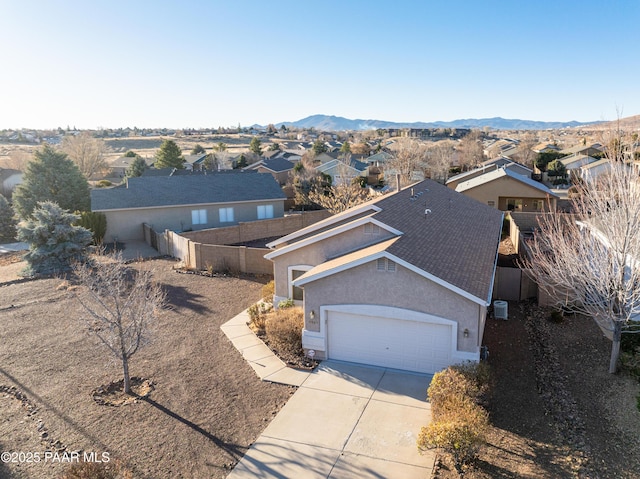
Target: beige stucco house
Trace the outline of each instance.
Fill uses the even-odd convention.
[[[502,220],[502,213],[430,180],[425,180],[411,187],[353,208],[272,242],[268,246],[274,250],[266,255],[274,264],[275,302],[291,297],[304,308],[303,348],[308,352],[313,350],[316,358],[328,358],[432,374],[448,365],[467,360],[478,361],[482,343],[487,307],[490,303]]]
[[[149,224],[155,231],[171,230],[180,232],[235,225],[241,222],[283,217],[285,195],[272,175],[253,172],[224,171],[214,173],[130,178],[124,185],[109,189],[95,189],[91,191],[91,210],[104,213],[107,219],[106,241],[144,240],[143,224]]]
[[[457,184],[454,190],[480,202],[503,211],[513,211],[540,212],[555,211],[558,196],[546,186],[526,176],[521,175],[509,168],[499,168]]]

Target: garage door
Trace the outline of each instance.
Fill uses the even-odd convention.
[[[451,345],[452,329],[451,325],[364,315],[333,311],[328,311],[327,331],[328,335],[328,358],[333,359],[431,374],[451,365]]]

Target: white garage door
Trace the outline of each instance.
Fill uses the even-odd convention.
[[[328,334],[328,358],[333,359],[431,374],[451,365],[452,325],[409,320],[395,319],[333,311],[329,311],[327,328]]]

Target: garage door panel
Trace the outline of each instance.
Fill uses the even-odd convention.
[[[451,362],[451,339],[452,329],[450,325],[355,314],[333,311],[328,312],[328,358],[419,372],[432,373],[447,367]]]

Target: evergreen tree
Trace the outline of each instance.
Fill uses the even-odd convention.
[[[134,158],[138,156],[134,151],[130,150],[125,153],[124,157],[129,157]]]
[[[88,211],[90,207],[90,194],[88,182],[74,162],[69,159],[66,154],[58,151],[46,144],[35,152],[33,160],[28,163],[23,178],[23,183],[18,185],[13,195],[13,206],[18,216],[23,219],[29,218],[39,202],[51,201],[57,204],[63,209],[74,211]]]
[[[253,137],[250,143],[249,147],[251,152],[255,153],[256,155],[260,156],[262,155],[261,142],[259,138],[257,137]]]
[[[312,149],[315,155],[318,155],[322,153],[327,151],[327,147],[323,141],[319,139],[313,143]]]
[[[16,223],[14,217],[14,212],[6,198],[2,195],[0,195],[0,240],[14,240],[16,233]]]
[[[204,148],[200,145],[198,144],[197,143],[193,149],[192,148],[191,154],[194,155],[202,154],[206,152]]]
[[[72,262],[84,260],[86,248],[92,241],[92,232],[80,226],[73,226],[80,216],[73,214],[50,201],[38,202],[29,219],[21,222],[18,226],[17,240],[29,243],[29,251],[24,257],[28,265],[23,272],[27,277],[42,274],[53,274],[63,271],[69,270]]]
[[[126,171],[126,176],[130,178],[135,177],[140,177],[143,173],[148,167],[144,159],[139,156],[136,156],[129,166]]]
[[[173,140],[168,139],[163,141],[161,146],[155,157],[155,168],[159,169],[168,167],[181,169],[184,168],[183,164],[184,160],[181,150]]]

